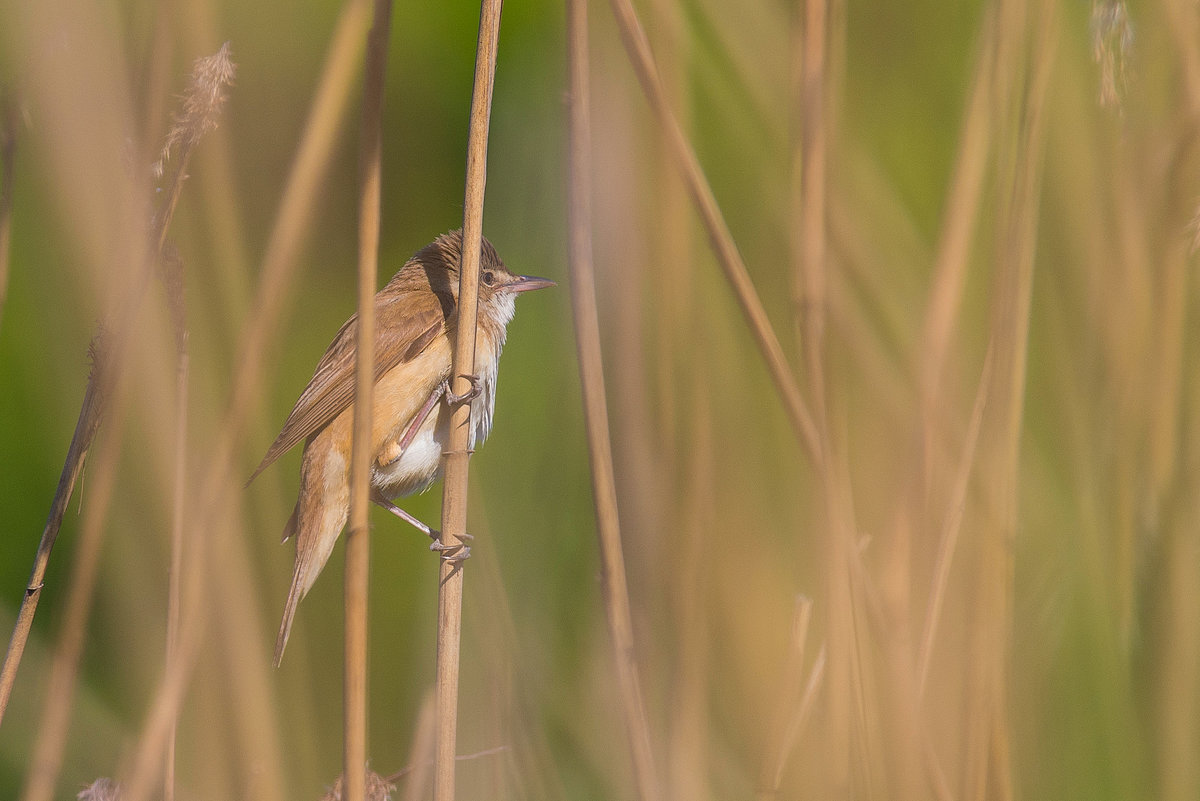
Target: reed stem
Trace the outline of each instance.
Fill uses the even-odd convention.
[[[452,372],[454,393],[465,394],[470,388],[466,375],[474,374],[479,279],[488,137],[502,5],[502,0],[482,0],[467,155],[462,254],[459,277],[458,316]],[[455,763],[463,582],[463,563],[452,559],[440,561],[436,678],[436,723],[434,783],[434,801],[451,801],[455,796]],[[461,546],[467,518],[470,416],[472,403],[457,404],[452,413],[449,446],[444,458],[444,487],[441,532],[444,546]]]
[[[569,76],[569,171],[568,226],[571,290],[601,561],[604,600],[613,648],[623,717],[639,799],[646,801],[661,798],[635,655],[633,626],[622,548],[606,398],[591,244],[591,182],[587,0],[571,0],[567,3]]]

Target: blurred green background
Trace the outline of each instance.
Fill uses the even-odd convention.
[[[788,682],[806,680],[828,641],[827,677],[787,754],[778,798],[1200,798],[1200,406],[1192,220],[1199,196],[1200,20],[1192,3],[918,1],[828,4],[827,399],[834,460],[824,473],[805,458],[646,106],[606,4],[591,3],[595,248],[614,452],[639,659],[661,783],[670,798],[751,798],[791,705]],[[146,187],[136,142],[161,138],[194,60],[230,42],[238,73],[219,127],[196,149],[170,235],[184,263],[190,331],[189,515],[203,520],[205,639],[180,720],[178,798],[317,798],[341,771],[341,546],[303,604],[281,670],[268,657],[292,570],[292,549],[277,542],[296,495],[298,451],[240,490],[355,301],[358,77],[297,253],[220,511],[199,508],[260,283],[266,250],[342,7],[332,2],[32,4],[0,0],[0,85],[18,105],[11,262],[0,324],[0,631],[10,631],[84,392],[88,343],[131,274],[121,192]],[[459,751],[507,750],[459,764],[460,798],[630,798],[634,793],[602,598],[566,267],[566,51],[562,3],[508,3],[503,18],[489,150],[485,231],[512,270],[556,279],[560,288],[522,298],[504,351],[493,435],[471,462],[473,557],[467,566]],[[806,395],[813,390],[795,337],[803,4],[657,0],[637,4],[674,102]],[[146,297],[95,596],[56,798],[126,769],[163,673],[174,372],[160,283]],[[465,148],[479,9],[467,3],[395,7],[386,84],[380,285],[419,247],[462,222]],[[369,706],[371,766],[385,775],[406,765],[419,709],[433,679],[437,564],[420,535],[373,509]],[[20,797],[37,733],[81,522],[95,478],[85,472],[64,522],[12,703],[0,729],[0,798]],[[948,230],[967,215],[962,288],[931,424],[921,411],[927,317]],[[978,451],[968,434],[987,349],[1015,332],[1015,422],[1006,423],[1007,395],[988,389]],[[946,532],[964,513],[925,689],[912,676]],[[851,569],[837,575],[824,486],[847,491]],[[1001,304],[1008,268],[1026,252],[1032,266],[1027,316]],[[788,660],[796,596],[812,598],[813,626],[798,665]],[[973,160],[981,166],[976,205],[955,206],[950,189]],[[964,144],[972,92],[983,91],[980,151]],[[403,505],[428,522],[439,518],[441,485]],[[959,507],[952,488],[964,468],[970,481]],[[1115,93],[1103,94],[1106,64],[1119,74]],[[1015,483],[1005,481],[1005,449],[1015,454]]]

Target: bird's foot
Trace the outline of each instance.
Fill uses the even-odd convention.
[[[442,561],[456,564],[460,564],[470,556],[471,547],[461,542],[452,545],[441,542],[440,533],[430,546],[430,550],[440,553]],[[469,535],[463,534],[462,540],[474,539]]]
[[[471,387],[466,393],[459,395],[454,393],[450,387],[450,383],[447,380],[445,388],[445,400],[448,405],[453,406],[472,400],[477,397],[482,393],[482,381],[478,375],[470,374],[461,374],[459,377],[467,379],[471,382]]]
[[[397,506],[377,491],[372,491],[370,500],[403,520],[419,530],[432,540],[430,549],[442,553],[445,561],[462,561],[469,556],[470,548],[464,543],[474,541],[473,535],[465,532],[457,538],[461,541],[453,546],[443,543],[440,531],[429,526],[414,516]]]

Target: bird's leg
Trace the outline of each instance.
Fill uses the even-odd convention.
[[[440,398],[445,397],[447,403],[452,406],[474,399],[482,392],[482,383],[477,375],[462,375],[471,381],[471,388],[461,396],[451,392],[449,380],[444,380],[436,386],[412,420],[399,441],[386,446],[377,461],[381,468],[392,464],[401,457],[413,440]]]
[[[460,377],[465,378],[471,382],[471,387],[466,393],[459,395],[452,392],[450,388],[449,381],[445,382],[445,394],[447,405],[454,406],[472,400],[480,395],[482,391],[482,383],[479,375],[469,374],[461,374]]]
[[[385,497],[377,490],[373,488],[370,497],[371,501],[405,521],[432,539],[430,550],[441,552],[443,560],[461,562],[470,556],[470,547],[465,545],[446,545],[441,540],[441,532],[429,526],[414,516],[399,507]],[[466,540],[473,540],[472,536],[464,533],[461,539]]]
[[[409,424],[400,440],[385,447],[377,460],[381,468],[392,464],[400,458],[415,438],[420,428],[424,423],[440,398],[449,392],[449,385],[448,381],[442,381],[435,388]]]

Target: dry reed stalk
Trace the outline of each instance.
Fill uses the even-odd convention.
[[[870,584],[856,553],[854,515],[851,486],[843,452],[845,446],[833,432],[830,386],[827,371],[826,321],[828,313],[828,119],[830,71],[827,59],[829,0],[808,0],[803,4],[804,22],[801,36],[799,178],[799,244],[793,243],[796,328],[805,363],[819,451],[817,461],[826,531],[825,550],[827,652],[831,669],[827,695],[828,715],[827,745],[833,757],[826,762],[828,791],[836,796],[851,788],[851,762],[857,757],[864,783],[869,789],[872,779],[871,741],[866,715],[871,705],[865,700],[864,669],[857,633],[859,596]]]
[[[796,317],[800,351],[804,355],[817,428],[821,428],[826,418],[825,353],[825,328],[827,304],[826,254],[827,250],[826,207],[827,135],[826,129],[827,87],[826,49],[828,0],[804,0],[804,14],[800,105],[801,123],[798,160],[793,164],[793,172],[798,171],[799,195],[798,226],[793,227],[793,236],[800,236],[798,247],[793,243],[793,254],[799,257],[794,266]]]
[[[198,577],[209,567],[202,548],[196,548],[188,571],[198,580],[184,582],[176,656],[163,678],[152,702],[136,747],[122,773],[122,801],[145,801],[152,797],[153,787],[159,779],[158,772],[162,767],[161,750],[178,718],[180,707],[203,643],[204,630],[207,624],[207,610],[201,602],[201,589],[204,581]]]
[[[622,711],[638,794],[643,801],[660,798],[648,722],[636,665],[634,637],[622,549],[606,402],[591,242],[591,161],[587,13],[585,0],[570,0],[567,5],[569,113],[568,118],[568,234],[572,305],[578,352],[601,560],[605,607],[612,640]]]
[[[1181,434],[1183,386],[1186,367],[1185,348],[1187,333],[1188,302],[1191,267],[1186,256],[1186,244],[1178,241],[1159,254],[1160,274],[1153,303],[1158,323],[1151,343],[1156,355],[1152,362],[1156,367],[1148,384],[1148,396],[1144,405],[1149,447],[1150,503],[1157,509],[1175,487],[1179,477],[1180,440],[1185,436]]]
[[[92,342],[93,373],[89,380],[81,406],[81,410],[34,562],[33,570],[25,591],[0,675],[0,723],[10,699],[17,672],[31,628],[49,560],[66,508],[100,422],[110,391],[108,372],[110,368],[104,361],[107,357],[99,336]]]
[[[856,577],[860,574],[849,529],[842,515],[841,503],[827,479],[823,498],[827,529],[823,559],[826,588],[826,644],[829,666],[825,709],[827,720],[825,741],[829,756],[823,766],[826,784],[825,791],[831,797],[846,797],[852,794],[852,762],[865,758],[854,738],[855,733],[865,735],[870,729],[860,720],[867,706],[862,699],[862,667],[859,660],[856,612]]]
[[[717,464],[709,381],[711,376],[700,364],[692,364],[689,429],[691,433],[682,498],[677,503],[677,517],[682,521],[681,542],[664,553],[661,559],[676,559],[677,569],[670,571],[673,585],[674,619],[672,626],[676,631],[675,694],[668,754],[668,798],[701,799],[710,797],[708,742],[710,725],[708,712],[709,674],[709,614],[707,605],[712,586],[710,552],[705,538],[716,516]],[[703,317],[695,314],[691,328],[696,332],[696,343],[706,344]]]
[[[961,519],[961,503],[951,502],[951,517],[945,522],[936,562],[934,584],[915,663],[912,638],[912,539],[914,532],[924,532],[930,523],[929,494],[934,481],[935,452],[943,443],[940,380],[963,295],[971,242],[977,221],[988,160],[996,50],[993,8],[985,11],[971,87],[965,111],[933,267],[933,278],[921,333],[918,368],[918,411],[913,462],[921,467],[913,471],[899,505],[885,554],[882,583],[885,590],[886,652],[891,690],[889,697],[889,765],[898,797],[915,797],[919,793],[915,769],[923,763],[931,786],[941,796],[945,785],[919,707],[933,641]],[[965,493],[973,444],[964,458],[956,487]]]
[[[984,527],[975,568],[979,593],[969,670],[970,702],[965,706],[967,751],[965,755],[966,798],[1012,798],[1011,735],[1008,726],[1008,680],[1012,619],[1013,543],[1016,533],[1019,492],[1019,452],[1022,424],[1034,258],[1036,241],[1046,97],[1057,34],[1055,7],[1040,15],[1030,45],[1028,87],[1012,119],[1020,121],[1011,154],[1011,185],[1002,185],[1003,198],[999,223],[998,266],[994,281],[991,327],[995,350],[995,375],[981,434],[985,471]],[[1029,26],[1022,9],[1006,9],[1000,37],[1011,60],[1001,60],[999,69],[1016,74],[1021,68],[1020,45]]]
[[[190,366],[183,263],[172,249],[164,263],[164,281],[167,286],[167,300],[173,323],[176,343],[176,399],[174,441],[173,484],[170,541],[171,552],[168,576],[168,597],[165,665],[168,672],[177,656],[182,570],[184,562],[184,532],[187,495],[188,417],[188,394]],[[163,801],[175,801],[175,755],[177,728],[177,720],[172,720],[164,748]]]
[[[242,796],[261,801],[281,801],[291,797],[286,787],[288,770],[300,756],[295,751],[283,752],[279,731],[278,675],[262,657],[265,643],[262,634],[268,625],[257,600],[261,593],[261,579],[254,571],[255,561],[249,552],[255,534],[245,526],[245,514],[236,500],[230,504],[219,524],[234,532],[223,549],[204,558],[208,580],[204,585],[206,597],[223,599],[221,603],[211,605],[212,622],[206,626],[219,640],[221,677],[236,712],[236,740],[230,747],[244,765],[250,768]],[[188,580],[198,579],[194,556],[189,551]]]
[[[140,122],[137,159],[139,163],[148,163],[155,158],[150,149],[163,140],[170,109],[168,104],[172,99],[170,92],[170,83],[172,76],[171,62],[176,44],[169,32],[172,19],[171,9],[165,5],[155,6],[152,12],[152,21],[148,27],[151,33],[148,51],[138,65],[140,74],[131,81],[132,89],[138,96],[141,102],[139,110]],[[212,39],[206,39],[200,47],[206,49],[211,45]]]
[[[1093,40],[1094,56],[1102,68],[1101,90],[1100,95],[1102,104],[1120,106],[1126,77],[1126,62],[1131,59],[1134,34],[1128,6],[1121,0],[1112,0],[1104,3],[1107,19],[1096,20],[1097,10],[1093,5]],[[1177,68],[1185,87],[1179,94],[1179,101],[1186,106],[1193,125],[1200,116],[1200,56],[1193,44],[1200,33],[1200,23],[1194,7],[1178,0],[1169,0],[1161,5],[1165,18],[1162,22],[1174,45],[1174,53],[1178,61]]]
[[[669,145],[660,130],[657,145],[664,152],[655,154],[652,167],[656,214],[654,235],[648,244],[651,248],[649,278],[653,281],[658,318],[653,337],[655,349],[655,390],[658,401],[655,411],[660,431],[650,432],[658,444],[654,462],[676,466],[679,444],[686,435],[680,429],[680,406],[676,391],[681,379],[679,354],[689,354],[688,337],[692,329],[689,325],[693,298],[677,289],[683,287],[692,288],[686,276],[693,256],[691,222],[688,197],[680,176],[665,152]],[[673,0],[656,0],[652,5],[654,28],[658,33],[664,87],[686,130],[690,126],[689,75],[687,62],[690,45],[682,8]],[[656,472],[674,475],[675,470],[658,468]]]
[[[823,684],[827,666],[827,648],[823,645],[818,652],[810,669],[807,683],[792,716],[789,719],[782,738],[781,751],[785,759],[794,749],[799,736],[810,718],[816,702],[817,695]],[[777,780],[783,779],[781,773]]]
[[[502,5],[502,0],[482,0],[481,5],[466,168],[462,256],[459,275],[458,314],[452,374],[456,394],[465,394],[470,388],[466,375],[474,373],[480,260],[488,139]],[[436,675],[437,732],[435,752],[434,801],[452,801],[455,796],[455,766],[463,578],[463,563],[450,559],[439,562],[439,602]],[[442,519],[442,542],[449,547],[460,546],[466,530],[469,457],[468,444],[471,404],[460,404],[452,410],[449,447],[444,456],[444,485]]]
[[[975,464],[976,447],[986,402],[990,395],[992,382],[993,347],[988,347],[978,387],[944,521],[934,563],[934,573],[926,611],[922,636],[917,654],[916,689],[918,697],[924,696],[933,648],[942,615],[946,590],[949,582],[950,570],[960,533],[972,471]]]
[[[1153,327],[1150,333],[1151,354],[1134,351],[1150,368],[1149,380],[1131,379],[1146,386],[1138,411],[1143,415],[1146,443],[1131,443],[1130,452],[1146,447],[1142,505],[1123,526],[1121,633],[1124,643],[1137,639],[1137,592],[1146,592],[1146,572],[1138,573],[1137,558],[1151,547],[1159,554],[1157,596],[1152,682],[1157,687],[1151,705],[1157,756],[1152,763],[1157,798],[1179,800],[1200,797],[1200,766],[1195,758],[1200,740],[1200,727],[1194,711],[1200,707],[1200,690],[1195,679],[1200,672],[1200,638],[1196,631],[1196,610],[1200,608],[1200,538],[1200,492],[1195,430],[1200,411],[1197,406],[1194,334],[1195,322],[1187,320],[1195,305],[1194,255],[1200,239],[1200,210],[1192,218],[1192,242],[1186,243],[1171,235],[1158,253],[1151,256],[1144,272],[1134,263],[1128,269],[1152,282]],[[1189,117],[1170,146],[1186,150],[1200,110],[1200,99],[1192,93],[1200,83],[1200,59],[1189,39],[1200,27],[1194,8],[1178,2],[1165,4],[1165,13],[1185,82],[1177,92],[1177,103],[1187,106]],[[1154,214],[1136,197],[1123,195],[1117,189],[1120,208],[1143,217]],[[1163,204],[1169,212],[1178,213],[1168,180]],[[1162,540],[1150,547],[1146,542],[1157,535]],[[1153,184],[1154,178],[1138,174],[1141,180]],[[1189,185],[1195,171],[1187,171]]]
[[[464,618],[473,623],[468,635],[473,631],[480,663],[488,665],[486,687],[483,691],[489,706],[482,714],[483,724],[479,724],[480,714],[476,715],[476,731],[489,742],[511,741],[512,759],[491,761],[492,777],[482,781],[491,800],[564,797],[567,793],[560,783],[553,782],[556,764],[550,754],[544,730],[540,727],[527,728],[522,725],[522,712],[532,706],[526,693],[519,693],[513,648],[520,639],[498,561],[494,558],[483,558],[473,567],[474,591],[465,600]],[[472,526],[482,548],[487,548],[492,541],[485,517],[477,514]],[[477,483],[472,492],[472,506],[478,510],[482,505]]]
[[[207,647],[204,635],[210,626],[232,641],[223,650],[233,695],[243,703],[238,742],[232,746],[239,754],[248,755],[266,739],[270,747],[265,757],[254,759],[253,771],[256,781],[250,796],[263,801],[281,801],[288,796],[284,787],[284,776],[273,727],[266,725],[275,713],[270,700],[271,691],[263,671],[246,670],[257,661],[244,658],[251,651],[243,643],[261,644],[262,627],[252,606],[238,594],[253,586],[255,579],[248,568],[251,561],[244,550],[243,537],[233,536],[226,550],[234,551],[227,559],[200,546],[188,549],[186,579],[182,584],[181,610],[176,657],[158,687],[132,752],[122,763],[122,801],[144,801],[154,797],[154,787],[159,778],[161,748],[178,713],[202,648]],[[235,503],[222,511],[224,517],[209,522],[205,534],[224,529],[244,534],[236,521],[241,517]],[[205,602],[211,598],[230,599],[228,603]],[[189,543],[198,531],[188,528]],[[215,611],[216,617],[211,625],[207,616]]]
[[[915,656],[910,632],[914,621],[911,600],[913,532],[924,533],[931,524],[930,491],[936,480],[936,455],[946,437],[944,403],[940,385],[964,291],[973,236],[977,224],[989,159],[997,56],[995,8],[987,8],[984,13],[970,89],[964,113],[933,266],[933,275],[921,332],[918,369],[918,404],[913,459],[920,469],[914,470],[899,511],[888,558],[890,610],[902,633],[893,639],[890,659],[897,686],[892,695],[897,716],[895,724],[912,735],[903,740],[907,752],[893,763],[910,780],[906,786],[915,792],[912,771],[920,760],[931,788],[943,796],[945,782],[919,706],[924,690],[963,512],[977,433],[969,433],[956,474],[950,504],[936,552],[933,583]],[[977,432],[991,372],[985,368],[976,399],[972,432]]]
[[[473,566],[473,592],[464,598],[464,620],[469,622],[463,633],[468,641],[475,643],[478,663],[487,665],[486,677],[481,688],[482,700],[473,717],[472,734],[489,742],[512,741],[517,728],[514,695],[515,674],[513,647],[519,640],[497,558],[489,554]],[[488,776],[478,776],[476,787],[483,786],[492,801],[508,801],[512,796],[509,766],[505,760],[492,760],[487,767]],[[493,541],[482,494],[477,483],[471,486],[470,506],[477,511],[473,516],[472,531],[485,549],[489,547]],[[516,798],[535,797],[530,792],[517,791]]]
[[[403,777],[407,777],[404,795],[405,801],[419,801],[428,797],[428,792],[434,760],[436,729],[436,707],[434,699],[434,693],[431,691],[426,693],[418,714],[408,758],[407,767],[388,777],[390,781],[397,782]]]
[[[711,399],[699,344],[707,335],[703,314],[699,316],[700,288],[690,277],[696,255],[690,198],[669,153],[670,145],[661,126],[654,126],[649,179],[640,187],[651,194],[654,213],[649,236],[641,237],[647,258],[623,263],[620,280],[612,282],[614,319],[609,320],[608,333],[613,339],[614,418],[619,421],[614,455],[635,454],[628,469],[613,467],[623,484],[617,493],[630,504],[625,512],[626,531],[644,531],[648,536],[630,539],[629,564],[651,566],[671,561],[677,568],[664,573],[666,613],[660,624],[670,635],[655,638],[641,654],[643,665],[665,664],[670,672],[667,727],[663,750],[663,797],[702,799],[710,797],[709,721],[707,697],[709,688],[707,589],[711,586],[705,538],[711,520],[713,459]],[[692,131],[692,43],[684,9],[675,0],[656,0],[645,7],[655,39],[664,89],[685,130]],[[650,385],[642,392],[630,392],[641,375],[641,354],[651,359]],[[643,314],[648,296],[653,298],[653,314]],[[631,190],[630,211],[641,205]],[[643,172],[635,169],[625,174],[632,180]]]
[[[929,299],[924,318],[921,339],[919,372],[921,443],[922,478],[921,503],[931,480],[931,461],[940,406],[939,386],[964,291],[971,243],[977,221],[989,159],[991,131],[993,124],[993,84],[996,79],[996,39],[995,8],[989,8],[984,14],[970,94],[965,111],[935,259]]]
[[[17,94],[9,88],[0,89],[0,324],[2,324],[10,269],[10,259],[14,174],[16,160],[17,134],[19,116]],[[3,716],[3,708],[0,704],[0,720]]]
[[[708,233],[712,247],[767,364],[768,369],[799,441],[811,461],[820,471],[821,453],[818,432],[780,344],[693,149],[671,109],[646,36],[630,0],[610,0],[627,53],[648,101],[662,128],[673,155]]]
[[[1195,500],[1199,496],[1192,490],[1191,498],[1166,533],[1163,582],[1165,589],[1160,667],[1155,676],[1157,688],[1153,709],[1158,756],[1155,772],[1156,796],[1167,801],[1183,801],[1196,797],[1200,787],[1200,768],[1195,757],[1200,738],[1195,711],[1200,700],[1196,679],[1200,666],[1200,639],[1196,634],[1195,611],[1200,603],[1200,575],[1196,572],[1200,559],[1200,541],[1195,535],[1200,526],[1200,508]]]
[[[116,465],[127,414],[112,415],[109,434],[101,443],[92,471],[91,494],[85,513],[68,584],[64,617],[52,660],[40,719],[40,724],[22,794],[22,801],[49,801],[53,798],[63,758],[80,659],[82,655],[104,534],[104,528],[116,481]],[[111,389],[105,411],[125,411],[128,401],[128,382],[122,381],[125,386]],[[97,356],[97,363],[103,361],[108,356]],[[97,371],[102,373],[109,368],[101,366]]]
[[[676,517],[682,522],[678,545],[668,546],[660,559],[675,560],[678,569],[670,571],[674,619],[671,625],[675,632],[674,696],[667,758],[667,798],[702,799],[709,797],[709,729],[708,698],[710,683],[708,601],[712,587],[710,551],[705,538],[716,516],[717,462],[709,383],[710,375],[700,364],[692,364],[689,429],[691,442],[687,452],[682,494],[676,504]],[[705,343],[701,315],[695,315],[691,328],[696,334],[698,343]]]
[[[804,695],[803,669],[805,652],[811,619],[812,600],[805,596],[797,596],[795,603],[793,625],[776,708],[760,767],[756,797],[761,801],[768,801],[777,797],[790,750],[787,740],[787,735]]]
[[[374,396],[374,297],[377,278],[380,214],[382,139],[382,113],[391,13],[391,0],[375,0],[373,24],[367,38],[360,144],[359,244],[357,268],[358,288],[356,339],[356,377],[350,479],[350,517],[346,535],[344,598],[345,611],[343,797],[348,801],[363,801],[366,794],[367,760],[367,640],[369,565],[369,494],[372,454],[370,450]]]
[[[985,359],[945,515],[934,561],[932,582],[926,609],[922,634],[916,656],[915,677],[901,686],[906,693],[914,683],[915,703],[920,704],[925,694],[934,646],[943,615],[944,601],[949,583],[950,571],[961,531],[972,470],[976,463],[976,448],[987,400],[991,394],[993,349],[989,347]],[[918,716],[913,723],[920,753],[920,758],[930,790],[939,801],[948,801],[953,797],[938,754],[931,739],[926,719]]]

